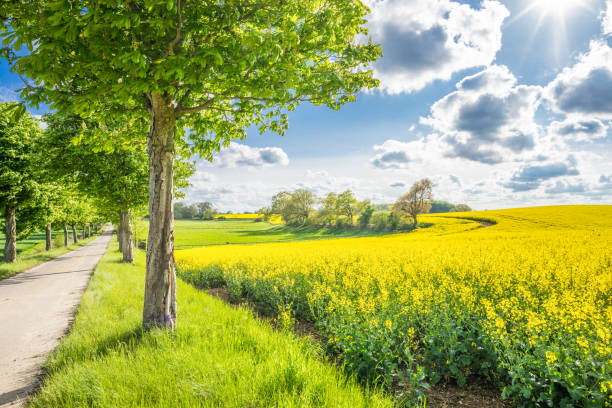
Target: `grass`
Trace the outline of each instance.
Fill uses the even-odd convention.
[[[18,241],[18,253],[17,262],[9,263],[0,262],[0,279],[3,279],[42,263],[68,252],[78,248],[86,244],[95,238],[97,234],[89,238],[82,240],[80,239],[78,243],[67,246],[54,247],[49,251],[45,251],[45,241],[43,232],[42,237],[42,242],[36,242],[36,238],[32,238],[28,239],[35,242],[33,245],[23,244],[23,242],[28,240]],[[2,239],[0,243],[4,248],[4,240]],[[72,235],[70,235],[70,242],[72,242]],[[19,251],[20,243],[22,249]]]
[[[348,238],[383,235],[385,232],[371,230],[310,227],[293,227],[284,225],[272,224],[268,222],[256,222],[249,220],[213,221],[187,220],[175,220],[175,245],[176,249],[199,246],[226,244],[242,244],[287,241],[296,241],[338,238]]]
[[[174,334],[164,330],[143,331],[140,326],[145,272],[143,251],[135,251],[135,265],[122,264],[115,240],[98,267],[81,302],[71,333],[65,338],[46,364],[48,375],[42,388],[32,401],[31,407],[254,407],[392,407],[391,401],[379,392],[365,390],[352,380],[345,377],[333,366],[322,361],[320,348],[309,340],[296,338],[292,333],[275,331],[267,324],[255,319],[249,310],[231,307],[183,282],[178,281],[179,303],[179,325]]]
[[[31,236],[27,238],[22,240],[18,240],[17,245],[17,253],[19,254],[27,251],[31,249],[36,249],[42,246],[44,247],[45,239],[45,231],[41,231],[32,234]],[[0,247],[4,249],[5,241],[5,236],[3,232],[0,232]],[[52,237],[63,236],[63,230],[52,230]],[[81,229],[77,227],[77,233],[80,238],[81,235]],[[72,234],[69,226],[69,239],[72,240]]]

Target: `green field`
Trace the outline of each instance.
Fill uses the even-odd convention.
[[[46,363],[48,375],[42,388],[32,402],[31,407],[142,407],[392,407],[390,400],[382,394],[365,390],[354,381],[345,377],[331,364],[323,361],[321,348],[309,339],[296,338],[291,332],[275,332],[269,324],[256,320],[250,310],[232,307],[182,281],[178,281],[180,320],[176,333],[163,330],[143,331],[141,324],[145,268],[143,251],[136,251],[135,265],[123,264],[114,241],[96,270],[80,305],[72,330]]]
[[[374,236],[384,234],[384,232],[371,230],[351,229],[343,229],[312,227],[293,227],[265,222],[243,221],[211,221],[189,220],[175,220],[175,249],[182,249],[209,245],[232,244],[240,244],[287,241],[295,241],[340,238]]]

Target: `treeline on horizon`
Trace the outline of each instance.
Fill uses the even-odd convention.
[[[280,214],[288,225],[299,226],[312,226],[342,228],[371,228],[379,230],[409,230],[418,227],[416,215],[426,213],[441,213],[473,211],[467,204],[454,204],[446,201],[432,200],[431,185],[424,187],[416,182],[411,190],[412,196],[408,193],[400,198],[393,204],[374,204],[369,200],[357,200],[352,190],[346,190],[340,193],[332,192],[323,197],[318,197],[307,189],[298,189],[292,192],[282,191],[273,196],[270,206],[262,208],[252,213],[262,215],[263,220],[268,220],[274,214]],[[217,214],[231,214],[231,211],[223,212],[215,209],[211,202],[201,202],[191,205],[178,201],[174,206],[174,219],[190,219],[213,220]],[[420,201],[414,194],[424,190],[425,196]],[[413,209],[408,209],[405,205],[412,205]],[[247,211],[242,214],[252,214]]]

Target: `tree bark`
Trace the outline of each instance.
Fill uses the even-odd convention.
[[[67,228],[67,224],[64,220],[63,224],[64,240],[64,246],[68,246],[69,240],[68,232]]]
[[[88,224],[87,227],[87,233],[88,237],[91,237],[92,236],[91,229],[91,224]]]
[[[48,222],[46,226],[45,237],[46,237],[45,246],[46,251],[47,251],[51,250],[52,246],[52,235],[51,224],[49,223]]]
[[[143,323],[144,327],[161,326],[175,329],[177,316],[176,279],[174,259],[173,188],[174,136],[176,119],[172,100],[160,95],[153,94],[150,98],[150,104],[151,126],[147,143],[147,151],[149,158],[149,211],[150,217],[146,259],[146,276],[143,315]]]
[[[134,261],[133,254],[133,232],[131,224],[130,215],[130,210],[121,213],[120,219],[121,219],[120,223],[122,226],[123,231],[122,234],[122,247],[123,261],[126,262],[131,263]]]
[[[5,236],[4,259],[3,257],[4,262],[16,262],[17,258],[16,247],[16,217],[15,215],[16,211],[15,205],[8,203],[5,209]]]
[[[73,237],[73,242],[74,244],[78,243],[78,238],[76,229],[75,224],[76,223],[72,223],[71,225]]]
[[[82,225],[82,228],[81,239],[83,239],[83,241],[86,237],[86,230],[85,225]]]
[[[122,220],[123,222],[122,216],[120,211],[119,216],[119,223],[117,227],[117,232],[118,250],[123,253],[123,227]]]

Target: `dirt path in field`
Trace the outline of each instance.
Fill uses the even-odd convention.
[[[40,366],[48,355],[59,343],[60,338],[65,334],[69,327],[78,304],[95,267],[106,250],[112,235],[112,227],[108,226],[102,235],[86,245],[14,276],[0,281],[0,407],[20,407],[28,393],[37,387],[41,372]]]

